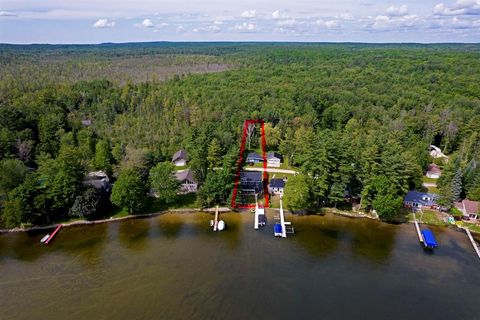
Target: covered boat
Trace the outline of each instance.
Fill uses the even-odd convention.
[[[428,229],[425,229],[421,231],[421,232],[424,242],[424,246],[427,248],[432,249],[437,247],[438,245],[436,240],[432,231]]]

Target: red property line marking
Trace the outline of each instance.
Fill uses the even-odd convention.
[[[267,164],[266,147],[266,140],[265,135],[264,122],[262,118],[257,120],[245,120],[243,128],[243,132],[242,137],[241,144],[239,152],[239,157],[237,163],[237,172],[236,172],[234,188],[231,203],[231,208],[255,208],[255,205],[237,205],[236,200],[240,178],[240,173],[242,169],[243,159],[243,155],[245,151],[245,147],[248,127],[250,124],[254,124],[261,123],[262,149],[262,154],[264,171],[263,172],[263,186],[265,198],[265,203],[264,207],[267,208],[269,207],[269,198],[267,184],[268,186],[268,175],[266,171]]]

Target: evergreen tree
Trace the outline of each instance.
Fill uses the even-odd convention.
[[[209,167],[210,168],[215,168],[220,167],[222,163],[222,159],[221,154],[222,152],[221,147],[217,139],[214,138],[210,144],[208,148],[208,152],[207,159]]]
[[[98,141],[95,147],[95,156],[94,163],[95,169],[102,170],[110,174],[112,169],[111,164],[111,157],[109,145],[107,141],[102,139]]]

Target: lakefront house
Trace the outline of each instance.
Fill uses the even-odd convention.
[[[454,204],[455,208],[456,208],[462,212],[463,216],[464,219],[475,220],[479,219],[480,211],[480,202],[468,200],[466,199],[459,202],[455,202]]]
[[[429,209],[437,209],[438,207],[437,200],[439,195],[422,192],[414,191],[409,191],[404,198],[404,206],[408,208]]]
[[[189,169],[185,169],[187,170],[180,170],[175,172],[175,177],[180,183],[180,192],[178,193],[184,194],[189,193],[193,193],[198,191],[198,182],[195,178],[192,171]]]
[[[274,178],[270,180],[268,189],[270,194],[280,195],[283,196],[284,192],[285,184],[285,180],[283,179],[278,178]]]

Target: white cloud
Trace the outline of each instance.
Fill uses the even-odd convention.
[[[115,21],[110,21],[107,19],[98,19],[92,26],[95,28],[111,28],[115,26]]]
[[[404,16],[408,14],[409,13],[408,6],[406,5],[402,5],[398,7],[397,7],[393,5],[388,8],[387,9],[387,13],[386,15],[391,17],[400,16]]]
[[[255,18],[256,16],[256,10],[247,10],[245,11],[241,14],[242,19],[243,18]]]
[[[178,27],[177,25],[176,32],[179,33],[184,33],[186,30],[183,25],[179,25]]]
[[[248,23],[244,22],[240,24],[236,24],[234,27],[235,32],[236,31],[243,32],[254,32],[256,29],[256,25],[252,23]]]
[[[209,25],[211,26],[202,27],[198,27],[193,29],[193,32],[198,33],[211,33],[209,32],[217,33],[221,31],[221,28],[216,25]]]
[[[212,23],[215,25],[223,25],[224,23],[224,22],[220,20],[216,20]]]
[[[376,16],[371,27],[372,29],[380,31],[386,31],[395,30],[413,27],[418,23],[419,19],[417,15],[406,15],[399,17],[392,17],[384,15],[380,15]]]
[[[142,23],[138,23],[134,24],[135,27],[142,28],[153,28],[154,26],[153,22],[149,19],[147,18],[143,20]]]
[[[443,16],[464,15],[480,15],[480,0],[457,0],[455,4],[451,7],[447,7],[444,3],[440,3],[434,6],[433,11],[435,15]]]
[[[281,16],[280,12],[281,11],[277,10],[273,12],[272,13],[272,18],[275,19],[279,19]]]
[[[354,20],[353,14],[352,16],[350,13],[342,13],[344,14],[340,14],[338,17],[343,20],[349,21]]]
[[[166,27],[170,25],[169,23],[163,22],[159,24],[158,23],[157,27]]]
[[[16,13],[5,11],[0,11],[0,17],[16,17],[17,15]]]
[[[281,27],[293,27],[297,23],[295,19],[289,19],[285,20],[282,20],[277,22],[277,25]]]
[[[329,29],[337,29],[341,27],[341,25],[339,21],[337,20],[329,20],[325,21],[321,19],[320,19],[316,21],[316,25]]]

